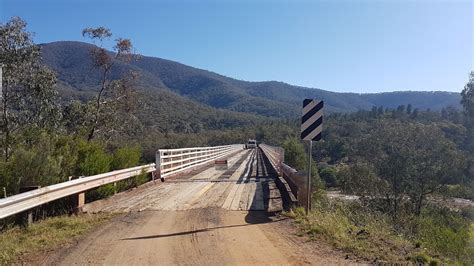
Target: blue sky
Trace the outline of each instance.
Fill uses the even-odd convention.
[[[469,71],[474,70],[473,63],[474,8],[472,1],[430,1],[424,0],[332,1],[173,1],[117,0],[113,1],[81,0],[0,0],[0,16],[2,24],[12,16],[20,16],[28,22],[28,30],[35,32],[35,42],[40,43],[62,40],[86,41],[81,35],[82,28],[102,25],[110,28],[116,37],[131,38],[138,53],[165,58],[239,79],[254,81],[269,80],[283,81],[291,84],[343,92],[375,92],[401,90],[426,90],[461,91],[468,78]]]

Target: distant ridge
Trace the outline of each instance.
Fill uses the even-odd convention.
[[[190,100],[200,105],[242,113],[247,113],[260,116],[281,117],[299,117],[301,103],[304,98],[315,98],[325,100],[326,111],[348,112],[380,106],[395,108],[400,105],[412,104],[414,108],[438,110],[447,106],[460,107],[460,93],[447,92],[407,91],[364,94],[354,93],[339,93],[316,89],[302,87],[274,81],[251,82],[234,79],[212,72],[192,67],[176,62],[154,57],[143,56],[139,61],[135,61],[127,64],[118,62],[111,76],[118,77],[120,73],[131,69],[140,73],[139,87],[150,92],[168,91],[167,96],[172,97],[177,97],[183,100]],[[97,72],[93,67],[88,53],[94,46],[88,43],[69,41],[61,41],[41,45],[43,61],[57,73],[59,82],[65,99],[76,98],[82,99],[90,97],[90,90],[97,86],[99,77]]]

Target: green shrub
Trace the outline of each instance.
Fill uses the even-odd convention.
[[[470,240],[470,223],[462,217],[459,213],[446,209],[441,209],[432,207],[424,209],[421,215],[417,220],[418,230],[418,237],[423,246],[435,252],[453,260],[462,262],[466,259],[473,256],[469,251],[467,247]]]
[[[300,170],[307,168],[307,162],[305,154],[305,150],[303,145],[300,140],[297,140],[299,139],[292,137],[294,138],[287,138],[284,142],[282,146],[283,147],[285,151],[284,156],[285,154],[285,163],[294,168]]]
[[[81,176],[89,176],[107,172],[110,170],[110,165],[112,160],[110,156],[105,152],[104,147],[100,143],[94,142],[88,142],[81,140],[78,144],[78,159],[76,169],[76,175]],[[116,191],[116,187],[112,184],[106,184],[94,190],[89,191],[86,193],[86,197],[87,201],[92,201],[98,199],[104,198],[114,194]]]
[[[110,170],[111,158],[105,151],[103,145],[96,142],[92,142],[80,141],[78,147],[78,157],[76,175],[89,176],[107,172]]]
[[[305,152],[304,146],[298,138],[292,137],[288,137],[284,142],[282,146],[285,150],[285,163],[297,170],[303,170],[307,171],[308,156]],[[322,189],[326,186],[319,175],[317,165],[313,159],[311,166],[312,180],[311,178],[312,184],[313,189]]]
[[[115,170],[133,167],[139,165],[139,161],[141,156],[141,150],[139,146],[129,147],[130,146],[126,146],[124,147],[118,148],[115,152],[112,158],[111,165],[111,170]]]
[[[126,146],[117,149],[114,154],[111,162],[112,170],[115,170],[139,166],[140,159],[141,155],[141,150],[139,146]],[[124,180],[117,183],[117,191],[123,191],[140,185],[148,181],[148,177],[147,174],[142,174],[125,180]]]
[[[76,150],[68,144],[73,142],[71,137],[60,137],[42,132],[38,132],[34,139],[30,139],[27,144],[17,147],[12,154],[8,162],[2,162],[0,169],[3,178],[0,180],[1,186],[5,186],[9,194],[17,193],[20,187],[34,185],[46,186],[67,180],[68,176],[72,174],[74,170],[74,165],[76,161]]]
[[[418,253],[411,257],[411,259],[412,261],[417,264],[423,264],[434,265],[432,266],[441,264],[440,263],[439,259],[433,258],[424,253]]]
[[[464,184],[448,185],[443,192],[444,195],[448,197],[462,198],[472,200],[474,200],[474,181],[472,181],[472,182]]]
[[[331,187],[333,187],[338,186],[337,177],[337,172],[335,168],[333,167],[325,167],[324,169],[323,167],[319,173],[319,174],[322,180],[325,182],[326,186]]]

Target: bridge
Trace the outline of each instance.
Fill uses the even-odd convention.
[[[19,194],[0,200],[0,218],[16,215],[28,215],[33,208],[55,200],[76,195],[77,210],[89,213],[119,213],[111,221],[83,239],[76,246],[43,259],[42,264],[185,264],[271,264],[303,263],[303,254],[295,258],[298,253],[296,244],[277,232],[284,218],[278,212],[306,201],[304,175],[283,162],[284,149],[263,144],[254,149],[245,149],[243,145],[234,145],[158,150],[155,163],[72,180]],[[126,179],[144,173],[152,174],[152,181],[133,189],[99,200],[84,204],[84,192],[102,185]]]

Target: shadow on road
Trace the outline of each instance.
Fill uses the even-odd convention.
[[[288,219],[287,218],[271,219],[274,218],[274,213],[270,213],[263,211],[250,211],[245,218],[245,224],[241,224],[220,226],[199,229],[179,232],[172,233],[166,234],[160,234],[145,236],[133,237],[121,239],[119,240],[134,240],[151,239],[173,237],[180,236],[211,231],[216,230],[229,228],[242,227],[249,226],[257,224],[272,223]]]
[[[247,183],[249,182],[249,177],[250,179],[253,169],[253,163],[256,158],[255,155],[255,151],[254,149],[251,153],[251,159],[247,161],[245,168],[241,175],[239,177],[236,183],[238,184]]]
[[[269,182],[270,179],[276,179],[278,175],[271,165],[270,161],[264,154],[262,150],[258,147],[256,158],[257,159],[256,166],[257,166],[256,173],[257,191],[262,191],[262,195],[258,195],[258,193],[255,193],[250,209],[257,209],[257,203],[261,196],[263,199],[263,207],[266,212],[272,211],[271,209],[270,211],[271,190]],[[273,213],[268,213],[271,215]],[[248,218],[251,219],[251,217]]]

